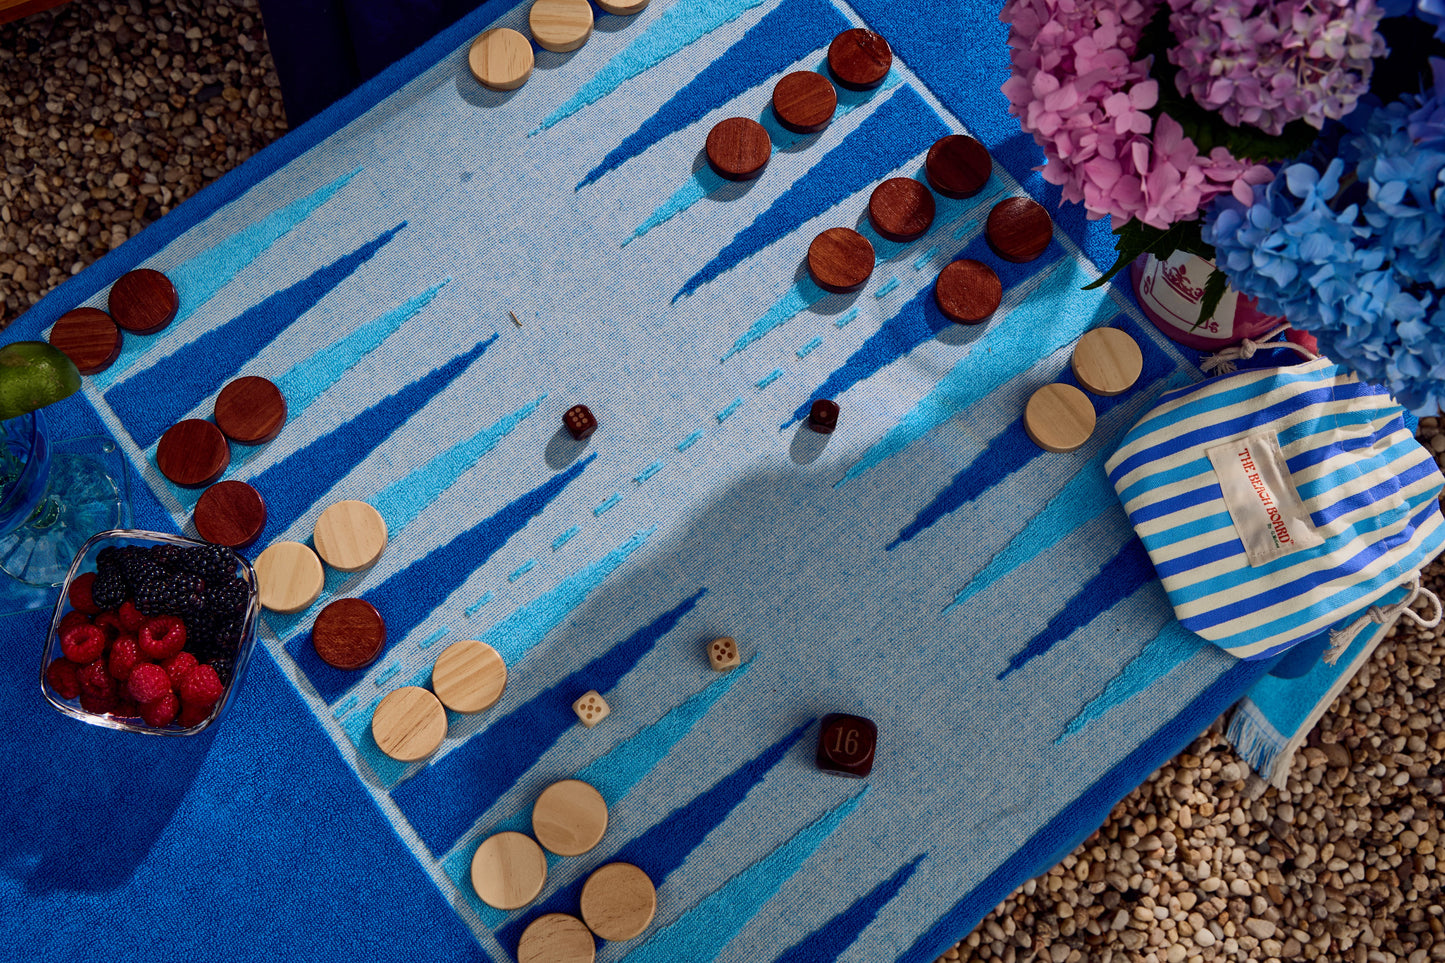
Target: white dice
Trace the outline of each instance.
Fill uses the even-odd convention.
[[[737,643],[732,637],[722,637],[710,641],[707,645],[708,658],[713,669],[718,670],[727,670],[740,665],[740,658]]]
[[[610,714],[610,708],[604,698],[597,691],[593,690],[586,693],[573,703],[573,708],[579,719],[586,727],[591,728]]]

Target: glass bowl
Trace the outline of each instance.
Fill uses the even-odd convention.
[[[47,701],[60,712],[90,724],[119,730],[165,736],[185,736],[197,734],[213,723],[231,702],[254,648],[260,608],[257,577],[251,563],[232,551],[236,564],[235,576],[244,584],[246,595],[239,636],[232,660],[229,679],[223,679],[224,692],[204,718],[184,727],[177,721],[162,727],[151,726],[138,716],[92,711],[81,705],[79,698],[67,699],[51,684],[48,670],[55,660],[65,658],[60,640],[62,621],[75,610],[70,598],[72,585],[80,576],[97,570],[97,556],[106,548],[175,546],[184,549],[198,547],[217,547],[210,543],[170,534],[136,530],[113,530],[99,533],[85,542],[69,568],[56,603],[41,659],[40,678],[42,692]],[[192,641],[188,639],[184,651],[192,651]]]

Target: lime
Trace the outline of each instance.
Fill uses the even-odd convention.
[[[81,377],[74,363],[62,352],[46,342],[36,341],[22,341],[0,346],[0,421],[20,416],[68,397],[81,387]]]

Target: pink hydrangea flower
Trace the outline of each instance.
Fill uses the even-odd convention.
[[[1250,185],[1267,183],[1272,176],[1267,168],[1235,158],[1221,147],[1203,156],[1178,123],[1166,115],[1156,126],[1147,112],[1158,102],[1158,83],[1149,77],[1150,58],[1134,59],[1143,29],[1158,8],[1159,0],[1009,0],[1000,18],[1011,25],[1009,41],[1014,74],[1002,87],[1012,112],[1043,149],[1047,161],[1041,172],[1047,181],[1061,187],[1064,200],[1083,204],[1091,218],[1110,217],[1115,228],[1134,218],[1159,229],[1197,217],[1201,208],[1220,193],[1251,197]]]

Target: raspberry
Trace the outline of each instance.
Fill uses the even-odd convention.
[[[125,577],[119,569],[105,569],[98,573],[90,588],[91,597],[95,605],[101,609],[113,609],[119,606],[129,594],[129,587]]]
[[[138,639],[140,652],[147,658],[158,661],[169,658],[182,650],[186,641],[186,629],[182,620],[174,616],[167,615],[152,618],[141,628]]]
[[[202,664],[195,667],[184,676],[178,688],[179,694],[183,704],[209,707],[221,698],[225,690],[215,670],[210,665]]]
[[[124,628],[115,612],[111,611],[104,611],[93,618],[93,624],[103,629],[108,639],[112,639],[123,632]]]
[[[82,689],[79,696],[80,705],[85,711],[96,714],[102,714],[110,712],[115,706],[117,701],[116,691],[108,690],[95,691]]]
[[[87,572],[76,577],[71,583],[67,593],[70,603],[74,609],[90,615],[95,615],[101,612],[102,608],[96,604],[92,596],[92,586],[97,577],[95,573]]]
[[[171,680],[173,687],[178,687],[181,681],[188,672],[198,664],[198,659],[192,653],[183,651],[162,662],[162,666]]]
[[[168,692],[163,696],[155,701],[140,705],[140,716],[146,724],[154,728],[163,728],[174,721],[180,709],[179,701],[173,692]]]
[[[72,610],[63,616],[57,630],[57,636],[62,636],[71,628],[77,625],[87,625],[91,624],[91,620],[89,616],[80,611]]]
[[[213,710],[213,705],[200,705],[183,703],[176,719],[177,724],[188,729],[198,725],[209,718]]]
[[[121,625],[129,632],[136,633],[146,623],[147,617],[140,612],[131,601],[125,600],[119,607],[116,614]]]
[[[98,659],[77,669],[77,679],[81,687],[82,693],[88,692],[113,692],[117,686],[116,682],[109,674],[103,659]]]
[[[152,702],[163,697],[167,693],[171,691],[170,679],[159,665],[145,663],[135,667],[131,674],[127,683],[127,689],[132,697],[142,704]]]
[[[108,673],[119,682],[126,682],[136,666],[143,661],[140,654],[136,637],[131,635],[120,635],[112,645],[108,660]]]
[[[66,658],[77,664],[91,663],[100,658],[104,651],[106,643],[106,635],[102,629],[94,625],[79,625],[70,629],[61,636],[61,647]]]
[[[57,658],[52,662],[47,670],[46,679],[51,688],[62,698],[67,700],[76,698],[81,693],[81,687],[77,674],[78,668],[76,664],[64,658]]]
[[[110,711],[111,715],[120,717],[133,718],[140,715],[141,704],[134,700],[122,687],[117,693],[115,705]]]

